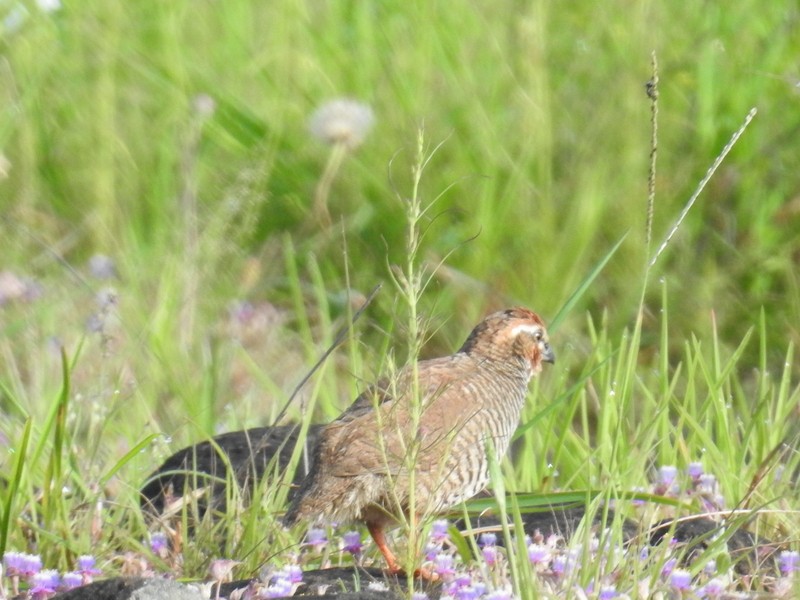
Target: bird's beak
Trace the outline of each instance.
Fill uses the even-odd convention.
[[[542,349],[542,361],[553,364],[555,363],[555,354],[551,347],[549,343],[544,343]]]

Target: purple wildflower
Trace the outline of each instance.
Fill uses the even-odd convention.
[[[437,544],[429,543],[425,545],[424,553],[426,560],[431,561],[435,561],[436,555],[440,552],[441,548]]]
[[[618,596],[618,593],[614,585],[605,585],[602,586],[598,595],[598,600],[610,600]]]
[[[482,548],[482,556],[487,565],[492,565],[496,564],[498,555],[498,551],[496,546],[492,545],[487,545]]]
[[[800,552],[796,551],[782,551],[779,557],[779,564],[781,572],[782,573],[787,576],[795,572],[800,571]]]
[[[711,579],[698,591],[698,595],[702,598],[717,598],[722,596],[725,591],[726,583],[724,579],[720,577],[716,577]]]
[[[485,596],[485,600],[512,600],[513,597],[510,589],[506,588],[502,589],[498,589],[491,592]]]
[[[96,560],[93,556],[89,555],[82,555],[77,558],[78,569],[82,572],[97,575],[95,574],[100,574],[100,571],[95,568]]]
[[[361,534],[357,531],[350,531],[343,534],[342,538],[343,542],[343,550],[353,555],[359,555],[362,551],[363,545],[361,539]]]
[[[659,468],[659,482],[663,485],[667,487],[671,486],[675,481],[677,476],[678,470],[675,466],[671,465],[665,465]]]
[[[279,598],[293,595],[293,583],[280,574],[278,576],[274,577],[270,584],[267,588],[266,593],[266,598]]]
[[[553,559],[552,566],[552,571],[557,575],[564,575],[567,569],[567,557],[563,555],[558,555]]]
[[[31,597],[36,599],[41,598],[47,598],[55,594],[61,582],[59,573],[56,570],[49,569],[42,570],[32,576],[30,593]]]
[[[688,465],[687,469],[687,473],[693,481],[697,481],[704,472],[703,466],[701,462],[693,462]]]
[[[717,485],[716,477],[712,474],[708,473],[704,473],[698,478],[697,485],[697,490],[699,493],[708,494],[710,495],[715,493]]]
[[[684,569],[673,569],[669,577],[671,586],[678,591],[687,591],[691,588],[692,578],[691,573]]]
[[[457,600],[478,600],[479,596],[478,590],[476,590],[473,586],[469,585],[468,586],[460,587],[457,590],[455,596]]]
[[[443,582],[451,582],[454,578],[455,572],[454,559],[451,554],[440,552],[434,559],[434,570],[435,572]]]
[[[284,567],[283,572],[285,579],[294,584],[297,583],[301,583],[303,579],[303,572],[300,566],[295,564],[292,564]]]
[[[544,545],[532,543],[527,548],[530,562],[534,565],[545,565],[551,560],[551,554],[549,548]]]
[[[318,551],[327,544],[328,540],[327,541],[326,533],[324,529],[313,528],[308,531],[306,539],[306,545],[313,547],[317,551]]]
[[[490,566],[496,564],[497,560],[498,552],[496,545],[497,539],[497,535],[491,532],[481,533],[479,540],[479,545],[482,549],[482,555],[485,562]]]
[[[677,562],[677,558],[669,558],[665,563],[662,568],[661,573],[662,577],[666,578],[670,577],[671,574],[675,568]]]
[[[27,578],[37,574],[42,568],[42,562],[40,556],[12,551],[4,553],[3,560],[8,576],[17,576]]]
[[[448,534],[449,522],[443,519],[441,520],[437,520],[433,522],[430,536],[430,540],[435,543],[442,543],[449,540],[449,532]]]
[[[72,571],[64,574],[61,580],[61,584],[60,589],[65,590],[69,590],[84,585],[83,576],[80,572]]]
[[[150,547],[153,554],[162,558],[166,557],[168,553],[168,541],[166,535],[162,532],[156,532],[151,534],[150,539]]]
[[[655,488],[656,493],[663,494],[676,491],[676,481],[678,470],[674,465],[665,465],[659,468],[658,479]]]
[[[101,571],[96,568],[96,561],[94,557],[90,555],[82,555],[77,558],[78,569],[77,570],[81,575],[83,579],[83,584],[87,584],[92,582],[94,576],[100,575]]]

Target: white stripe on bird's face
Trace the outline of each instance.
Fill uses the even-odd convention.
[[[521,333],[526,333],[532,335],[541,334],[542,330],[541,326],[537,325],[529,324],[521,324],[512,328],[511,333],[511,337],[516,337]]]

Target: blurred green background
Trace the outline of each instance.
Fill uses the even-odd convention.
[[[433,326],[425,354],[451,351],[485,311],[520,302],[550,318],[622,236],[623,246],[551,337],[566,370],[579,369],[589,351],[586,315],[617,333],[634,321],[643,285],[651,104],[644,90],[656,51],[660,81],[654,244],[660,243],[711,163],[753,106],[760,112],[726,160],[655,267],[646,298],[644,344],[658,335],[663,291],[668,299],[670,341],[677,353],[692,334],[707,339],[715,327],[722,345],[734,348],[765,311],[770,365],[781,369],[787,346],[798,341],[800,230],[800,35],[800,10],[795,2],[677,3],[661,1],[556,2],[412,2],[185,0],[122,2],[86,0],[50,5],[6,0],[0,4],[0,150],[5,158],[0,190],[2,262],[6,286],[0,313],[4,374],[9,387],[31,411],[60,385],[57,345],[64,344],[71,356],[83,342],[73,382],[102,423],[113,414],[130,416],[130,427],[181,432],[187,442],[199,433],[266,422],[347,319],[347,308],[378,283],[386,284],[354,335],[366,349],[389,348],[402,337],[397,296],[389,281],[389,266],[406,260],[404,200],[408,195],[419,127],[434,153],[422,177],[422,198],[430,204],[418,259],[431,267],[446,258],[427,289],[420,312]],[[332,183],[328,202],[333,226],[326,230],[311,214],[312,199],[332,149],[308,133],[308,118],[322,103],[343,96],[371,105],[376,120],[362,146],[347,154]],[[330,419],[377,369],[352,350],[331,364],[338,377],[317,416]],[[89,267],[104,256],[111,260],[105,273]],[[743,364],[755,363],[758,348],[750,345]]]

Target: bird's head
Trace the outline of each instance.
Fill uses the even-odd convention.
[[[518,357],[527,360],[530,364],[532,375],[541,372],[543,362],[555,363],[555,356],[550,344],[545,326],[540,316],[525,308],[517,307],[496,312],[489,315],[475,327],[460,350],[468,354],[480,355],[496,360],[510,360]]]

